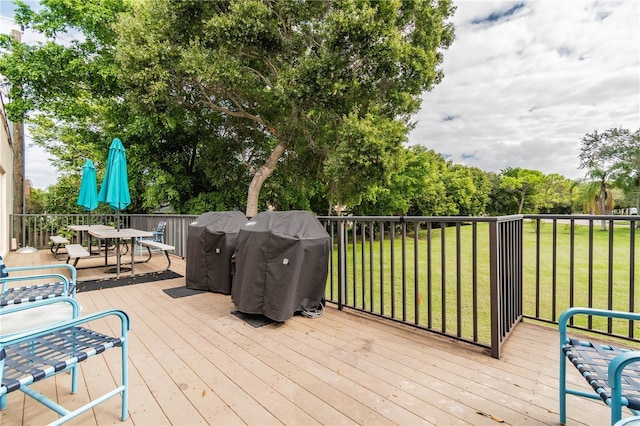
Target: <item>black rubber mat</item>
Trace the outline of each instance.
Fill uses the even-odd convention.
[[[231,312],[231,314],[241,319],[255,328],[260,327],[277,322],[261,314],[250,314],[241,312],[236,310]]]
[[[159,272],[129,276],[124,276],[117,278],[109,278],[97,280],[83,281],[79,281],[77,284],[77,292],[83,292],[118,287],[122,286],[139,284],[158,281],[183,277],[182,275],[172,271],[162,271],[164,272]]]
[[[179,298],[199,294],[206,293],[206,290],[190,289],[186,287],[183,286],[179,287],[171,288],[167,289],[163,289],[164,292],[173,298]]]

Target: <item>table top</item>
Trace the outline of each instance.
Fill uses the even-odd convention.
[[[141,237],[153,237],[153,232],[141,230],[130,228],[125,228],[118,230],[113,228],[109,229],[96,229],[92,227],[92,228],[88,230],[89,234],[97,238],[120,238],[127,239]]]
[[[92,225],[68,225],[69,229],[76,231],[87,231],[95,229],[103,229],[101,230],[116,229],[112,226],[98,224],[94,224]]]

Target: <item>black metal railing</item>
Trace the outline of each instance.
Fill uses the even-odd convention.
[[[117,226],[119,221],[119,226],[123,228],[128,227],[151,231],[156,229],[159,221],[165,221],[167,225],[165,231],[165,242],[176,247],[175,254],[182,257],[186,257],[186,242],[188,230],[188,225],[198,216],[192,215],[166,215],[154,214],[150,215],[118,214],[114,213],[110,214],[54,214],[50,215],[38,214],[20,214],[12,215],[11,226],[11,236],[22,235],[18,242],[19,247],[34,247],[40,249],[48,247],[50,243],[49,237],[53,235],[61,235],[69,238],[75,234],[69,229],[69,225],[99,224]],[[16,230],[21,229],[21,234]]]
[[[493,357],[499,358],[502,345],[515,325],[523,318],[555,323],[560,313],[571,305],[630,311],[636,311],[640,301],[636,265],[640,256],[636,216],[587,216],[518,215],[501,217],[319,217],[331,237],[334,249],[330,258],[326,298],[341,309],[348,308],[403,323],[487,348]],[[164,241],[176,247],[175,255],[185,257],[189,224],[197,217],[182,215],[114,215],[91,215],[91,223],[113,224],[119,219],[122,226],[153,230],[161,220],[167,222]],[[12,215],[12,226],[22,226],[22,246],[47,247],[50,235],[67,232],[67,225],[87,223],[87,215]],[[571,326],[639,342],[640,324],[604,321],[588,318]]]
[[[346,307],[407,324],[488,348],[494,357],[499,358],[501,344],[522,315],[521,291],[522,285],[521,240],[522,216],[504,217],[320,217],[330,234],[334,247],[326,299],[337,304],[340,309]]]
[[[572,306],[583,306],[603,309],[636,312],[640,303],[639,294],[636,290],[640,280],[635,273],[640,255],[640,246],[637,242],[639,220],[638,216],[546,215],[525,215],[525,244],[522,258],[525,272],[523,295],[525,317],[555,324],[561,312]],[[639,342],[640,324],[632,321],[597,320],[590,316],[580,322],[572,323],[573,327]]]
[[[104,224],[116,226],[118,220],[122,227],[129,227],[128,215],[118,215],[114,213],[112,214],[27,214],[15,214],[11,216],[10,229],[11,236],[18,239],[17,243],[19,247],[33,247],[39,249],[47,248],[50,243],[49,237],[53,235],[59,235],[67,237],[71,237],[74,233],[69,229],[69,225]]]

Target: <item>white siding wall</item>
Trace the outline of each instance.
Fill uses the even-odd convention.
[[[4,257],[9,252],[11,237],[9,233],[10,215],[12,212],[13,200],[12,196],[13,186],[13,152],[10,140],[9,129],[3,105],[0,101],[0,255]]]

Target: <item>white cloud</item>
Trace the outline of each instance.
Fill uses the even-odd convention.
[[[42,148],[33,144],[26,140],[25,171],[26,179],[30,180],[33,187],[44,189],[54,184],[57,180],[59,173],[54,167],[52,163],[49,154]]]
[[[454,161],[490,171],[499,171],[508,166],[540,170],[545,173],[558,173],[571,178],[584,177],[584,170],[578,170],[580,144],[583,136],[596,130],[603,131],[612,127],[622,127],[634,130],[640,127],[640,3],[636,1],[607,2],[565,1],[513,2],[454,1],[458,9],[453,19],[456,29],[456,40],[444,54],[444,80],[430,92],[423,95],[422,110],[413,117],[417,124],[409,139],[411,144],[422,144],[443,154]]]

